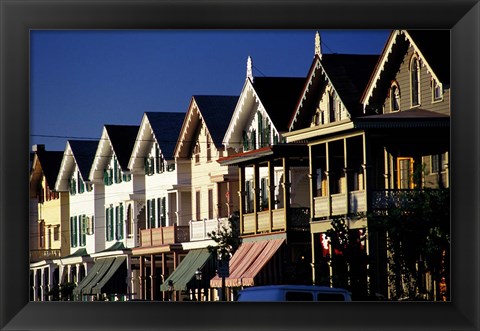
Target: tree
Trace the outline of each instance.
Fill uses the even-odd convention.
[[[449,296],[448,286],[441,289],[441,284],[446,285],[449,280],[449,274],[450,268],[449,264],[450,226],[450,191],[446,189],[417,189],[410,191],[398,191],[397,204],[392,204],[382,215],[373,215],[370,219],[369,228],[376,231],[382,231],[386,233],[388,238],[387,243],[389,268],[390,272],[389,278],[393,286],[391,290],[391,297],[395,299],[422,299],[426,297],[433,298],[433,293],[427,293],[424,285],[427,274],[435,281],[436,286],[437,300],[441,299],[448,300]]]
[[[227,223],[221,224],[218,231],[213,231],[207,234],[217,245],[215,246],[209,246],[208,248],[210,252],[214,252],[219,259],[223,259],[230,258],[235,252],[238,248],[240,244],[239,212],[234,212],[228,219]]]
[[[329,257],[329,263],[332,267],[331,281],[334,287],[338,287],[345,288],[351,291],[353,296],[360,298],[366,298],[368,294],[367,273],[367,255],[364,246],[361,244],[365,242],[366,237],[366,233],[360,229],[349,229],[347,222],[347,216],[338,216],[333,218],[331,222],[332,228],[326,231],[326,235],[329,240],[331,249],[331,253]],[[364,217],[360,215],[352,215],[348,217],[355,218]]]

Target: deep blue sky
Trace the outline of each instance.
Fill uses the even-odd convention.
[[[245,81],[247,56],[251,56],[254,68],[254,76],[284,76],[305,77],[313,59],[315,30],[276,31],[175,31],[171,30],[127,31],[31,31],[31,53],[30,144],[45,144],[47,150],[64,150],[67,138],[99,138],[104,124],[122,124],[139,125],[144,111],[163,111],[186,112],[192,95],[239,95]],[[380,54],[390,31],[321,31],[323,53]]]

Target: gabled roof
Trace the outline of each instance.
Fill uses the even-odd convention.
[[[238,101],[239,96],[222,96],[200,95],[195,95],[193,97],[203,117],[212,139],[216,147],[219,148],[222,146],[222,140]]]
[[[306,83],[301,95],[301,102],[299,102],[289,124],[289,130],[292,130],[295,123],[298,123],[294,129],[296,130],[301,129],[310,124],[310,120],[318,105],[318,102],[328,81],[329,81],[338,95],[350,115],[355,116],[361,113],[362,107],[360,100],[362,94],[369,80],[371,74],[379,57],[378,55],[342,54],[323,54],[321,60],[317,54],[313,61],[307,77]]]
[[[156,140],[160,147],[165,158],[169,159],[173,159],[174,150],[177,143],[182,125],[185,117],[185,113],[173,112],[145,112]]]
[[[445,84],[450,84],[450,30],[407,30],[408,33],[425,58],[428,63],[440,81]]]
[[[176,147],[174,152],[176,157],[190,157],[186,155],[191,152],[197,130],[201,122],[199,121],[204,121],[213,142],[218,150],[222,147],[222,139],[227,129],[231,117],[238,101],[238,96],[204,95],[194,95],[191,100],[188,111],[185,117]]]
[[[126,170],[128,166],[129,159],[133,149],[139,128],[139,126],[131,125],[104,125],[106,130],[112,147],[120,166],[122,170]]]
[[[291,77],[255,77],[253,84],[254,89],[276,129],[280,132],[288,131],[289,122],[294,111],[305,83],[305,78]]]
[[[55,184],[59,171],[63,156],[63,151],[49,151],[41,150],[36,153],[37,158],[40,163],[42,170],[46,180],[47,184],[52,191],[55,188]]]
[[[450,30],[393,30],[390,35],[380,57],[361,98],[361,102],[365,110],[372,100],[382,99],[376,102],[383,102],[382,97],[390,86],[391,81],[396,74],[409,46],[413,46],[429,73],[446,87],[450,85]],[[374,104],[371,108],[378,106]]]
[[[93,140],[89,141],[83,140],[68,140],[72,153],[80,172],[84,181],[88,180],[89,173],[93,163],[98,145],[98,140]]]

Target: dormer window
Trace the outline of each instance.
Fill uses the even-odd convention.
[[[432,85],[433,101],[441,101],[443,97],[442,84],[435,80],[433,80]]]
[[[410,65],[411,71],[411,103],[412,107],[414,106],[418,106],[420,103],[420,71],[418,58],[414,57],[411,62],[411,67]]]
[[[399,111],[400,109],[400,91],[398,87],[396,82],[394,82],[391,87],[390,90],[390,101],[391,111]]]

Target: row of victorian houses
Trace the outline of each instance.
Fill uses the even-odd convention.
[[[325,257],[335,254],[325,234],[331,227],[331,219],[338,216],[361,215],[347,218],[350,231],[358,236],[360,248],[371,262],[359,266],[366,272],[361,286],[371,294],[378,293],[388,297],[388,268],[385,239],[369,234],[369,215],[376,209],[386,208],[398,191],[422,187],[449,187],[449,131],[450,115],[449,32],[394,30],[390,35],[381,55],[322,54],[320,36],[316,35],[313,61],[306,77],[253,77],[251,59],[248,59],[246,80],[239,96],[193,96],[186,113],[145,112],[139,125],[104,125],[100,140],[68,140],[64,152],[47,151],[43,145],[34,145],[30,182],[31,301],[51,300],[56,290],[71,286],[75,300],[218,300],[223,284],[228,300],[233,300],[235,290],[246,286],[287,283],[334,285],[334,268]],[[239,217],[240,245],[229,261],[229,275],[224,281],[216,275],[217,263],[209,247],[216,244],[207,234],[229,224],[228,217],[236,212]],[[414,164],[425,168],[420,180],[413,178]]]

